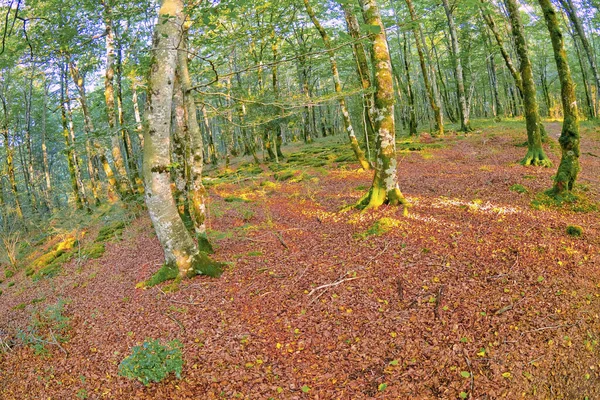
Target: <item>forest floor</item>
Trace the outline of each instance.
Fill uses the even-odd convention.
[[[56,276],[34,281],[21,270],[0,285],[0,343],[12,344],[12,350],[0,354],[0,399],[214,399],[280,399],[537,398],[600,399],[600,216],[592,203],[600,201],[600,129],[584,126],[579,191],[586,199],[557,208],[539,194],[551,186],[554,169],[523,167],[517,161],[525,155],[523,121],[499,124],[479,123],[480,128],[467,136],[449,134],[441,140],[399,138],[398,152],[401,189],[413,205],[405,218],[401,209],[385,206],[376,211],[339,210],[357,201],[369,188],[372,173],[359,171],[341,137],[321,139],[314,144],[284,147],[288,162],[259,170],[246,165],[234,172],[216,168],[206,180],[211,195],[209,227],[216,259],[229,263],[221,279],[199,277],[183,282],[177,292],[166,292],[163,286],[139,290],[135,285],[149,278],[162,264],[162,252],[148,217],[139,206],[103,210],[80,243],[91,243],[102,224],[117,219],[129,221],[122,234],[107,242],[105,255],[92,261],[78,256],[64,265]],[[173,376],[149,387],[117,375],[120,361],[148,337],[182,342],[185,362],[181,381]],[[64,303],[63,327],[46,327],[45,341],[28,346],[19,345],[18,332],[31,331],[32,315],[61,299]],[[554,141],[546,151],[557,166],[560,150]],[[583,235],[575,238],[566,233],[569,224],[583,227]],[[549,123],[550,136],[558,137],[560,123]],[[59,328],[66,334],[63,341],[54,340]]]

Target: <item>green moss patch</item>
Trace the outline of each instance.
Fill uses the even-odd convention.
[[[96,243],[101,242],[105,242],[111,240],[115,238],[120,239],[122,233],[125,228],[125,222],[121,221],[116,221],[105,225],[101,228],[95,241]]]
[[[514,184],[508,189],[511,191],[516,192],[520,194],[528,193],[528,189],[524,186],[519,184]]]
[[[402,221],[395,219],[387,217],[383,217],[374,223],[367,231],[360,235],[361,237],[376,236],[382,235],[402,225]]]
[[[576,237],[580,237],[582,236],[584,231],[582,227],[577,225],[569,225],[566,230],[566,231],[569,236]]]
[[[559,195],[553,194],[552,190],[547,191],[539,194],[532,200],[531,205],[533,209],[542,211],[548,209],[558,209],[580,213],[586,213],[599,211],[597,203],[590,199],[580,190],[565,193]]]
[[[106,248],[104,243],[94,243],[87,246],[82,250],[81,255],[86,258],[89,259],[96,259],[102,257],[104,253]]]
[[[177,279],[179,274],[176,266],[172,264],[164,264],[151,278],[144,282],[144,287],[152,287],[167,281],[173,280]]]

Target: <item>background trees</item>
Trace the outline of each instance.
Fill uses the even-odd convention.
[[[284,162],[286,144],[344,132],[361,166],[367,170],[381,155],[381,97],[377,97],[385,85],[393,135],[416,134],[423,130],[440,137],[447,131],[469,131],[470,120],[481,118],[526,117],[529,147],[524,164],[550,165],[541,148],[545,132],[539,116],[562,119],[564,94],[561,90],[561,73],[548,55],[553,47],[538,4],[521,1],[427,0],[417,2],[394,0],[377,3],[382,18],[369,19],[370,2],[312,2],[289,0],[280,2],[227,0],[186,5],[187,39],[179,44],[179,84],[182,101],[180,111],[187,122],[179,155],[169,152],[168,170],[180,178],[191,197],[178,196],[178,207],[194,217],[196,233],[202,233],[202,199],[201,170],[204,163],[229,166],[233,157],[248,156],[255,164]],[[0,196],[4,217],[20,219],[22,215],[44,218],[52,211],[74,205],[87,210],[105,202],[129,198],[143,192],[140,174],[144,141],[142,133],[152,42],[158,4],[138,1],[33,1],[28,2],[8,1],[0,6],[3,17],[0,69],[2,168]],[[598,5],[592,1],[561,0],[554,2],[559,27],[564,34],[565,62],[571,66],[574,98],[581,106],[575,117],[596,118],[600,101],[597,64]],[[385,43],[388,49],[392,80],[383,84],[377,47]],[[385,36],[377,46],[373,40],[383,32]],[[175,140],[175,127],[168,134]]]

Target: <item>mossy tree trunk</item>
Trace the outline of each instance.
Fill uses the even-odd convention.
[[[190,74],[188,68],[188,44],[187,35],[189,26],[185,23],[177,56],[177,74],[180,80],[183,97],[183,102],[185,113],[185,121],[187,126],[188,144],[186,169],[188,193],[187,195],[189,212],[193,222],[200,250],[206,252],[212,252],[212,247],[208,241],[206,230],[206,205],[208,198],[208,194],[202,182],[202,174],[204,161],[203,154],[203,138],[197,118],[197,109],[195,103],[194,97],[191,91],[192,86]]]
[[[564,41],[556,11],[550,0],[539,0],[551,38],[558,73],[561,86],[561,95],[564,117],[561,135],[559,139],[562,152],[561,160],[555,180],[553,189],[551,191],[555,196],[572,190],[580,169],[579,160],[580,151],[579,146],[580,142],[578,112],[575,85],[572,78],[565,48]]]
[[[147,207],[158,238],[164,251],[166,265],[175,268],[180,278],[197,274],[219,275],[222,267],[200,252],[196,244],[187,230],[178,212],[171,188],[171,181],[169,168],[170,160],[170,140],[171,112],[178,55],[177,47],[180,43],[184,20],[182,0],[162,0],[158,21],[155,27],[153,42],[153,53],[150,67],[147,114],[147,122],[144,139],[143,173],[146,187],[145,195]]]
[[[499,30],[489,9],[492,5],[484,0],[481,0],[482,5],[481,10],[484,20],[492,33],[500,50],[502,56],[505,62],[507,68],[511,74],[514,80],[519,93],[520,98],[524,101],[525,92],[522,74],[515,66],[505,44],[501,33]],[[537,123],[540,133],[542,139],[544,139],[547,135],[544,125],[543,125],[539,114],[539,110],[536,110],[536,115]],[[520,61],[520,56],[517,48],[518,57]],[[518,106],[515,102],[515,109]],[[513,29],[513,37],[515,33]],[[513,114],[517,115],[514,111]]]
[[[69,69],[73,80],[77,88],[79,96],[79,100],[84,118],[84,129],[87,139],[86,148],[89,154],[93,155],[97,155],[100,162],[108,183],[107,189],[109,202],[113,202],[117,200],[118,189],[116,180],[114,176],[113,170],[108,161],[103,147],[94,136],[95,130],[88,105],[84,81],[83,77],[74,62],[72,60],[69,64]],[[90,168],[89,164],[91,160],[88,160],[88,169]],[[88,150],[87,146],[91,146]]]
[[[123,65],[121,44],[119,43],[117,50],[116,75],[117,90],[116,95],[118,116],[119,126],[124,147],[129,171],[135,183],[137,192],[141,194],[144,190],[142,181],[139,175],[136,159],[131,139],[129,130],[126,125],[123,104],[122,75]]]
[[[576,7],[572,0],[559,0],[562,6],[565,10],[568,17],[575,29],[583,47],[591,68],[596,90],[596,103],[594,111],[595,115],[598,110],[598,104],[600,104],[600,75],[598,71],[594,50],[589,41],[586,34],[582,23],[576,12]],[[592,35],[597,35],[597,31],[593,31]]]
[[[0,100],[2,104],[4,114],[3,123],[1,127],[2,131],[0,132],[3,136],[4,146],[6,150],[6,168],[11,191],[15,202],[15,212],[18,218],[23,218],[23,214],[18,194],[15,176],[14,159],[14,150],[12,144],[10,143],[9,126],[9,110],[7,100],[4,95],[0,92]],[[0,190],[2,190],[1,185]]]
[[[341,2],[343,9],[348,31],[354,41],[353,46],[353,50],[356,62],[357,72],[364,92],[362,97],[365,119],[366,131],[369,142],[375,143],[375,132],[373,120],[374,98],[372,91],[372,80],[370,74],[370,70],[367,57],[367,53],[361,39],[360,25],[351,5],[348,3]]]
[[[366,157],[364,152],[360,147],[353,127],[348,109],[344,98],[342,94],[342,87],[334,51],[332,47],[330,38],[328,34],[316,17],[315,13],[310,4],[309,0],[304,0],[305,7],[310,18],[321,37],[323,41],[329,57],[330,65],[334,83],[335,91],[338,96],[338,102],[340,106],[344,128],[349,139],[351,146],[356,158],[364,170],[370,170],[371,166]]]
[[[529,57],[524,28],[521,18],[518,3],[514,0],[505,0],[510,19],[516,50],[520,63],[520,73],[522,81],[523,89],[524,109],[526,122],[528,141],[528,151],[526,157],[520,162],[524,165],[530,165],[550,167],[552,164],[544,152],[542,145],[541,123],[536,95],[536,91],[532,67]]]
[[[132,187],[125,167],[125,163],[121,149],[119,137],[116,131],[117,120],[115,108],[114,78],[115,70],[115,40],[113,26],[112,12],[110,0],[102,0],[104,11],[104,20],[106,28],[105,38],[106,42],[106,61],[105,84],[105,93],[106,110],[112,149],[111,150],[116,173],[119,183],[119,188],[121,196],[126,196],[132,192]]]
[[[397,176],[397,167],[395,133],[394,106],[395,97],[393,85],[393,74],[388,45],[384,27],[382,23],[378,7],[375,0],[365,0],[363,11],[366,24],[379,27],[379,32],[370,34],[369,38],[372,44],[371,60],[375,70],[375,78],[374,117],[376,137],[376,163],[374,177],[370,191],[358,204],[370,208],[377,208],[383,204],[398,205],[402,204],[406,206],[407,202],[400,191]]]

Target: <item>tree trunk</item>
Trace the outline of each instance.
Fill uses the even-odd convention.
[[[376,146],[376,162],[374,178],[370,191],[359,204],[372,208],[377,208],[383,204],[398,205],[403,204],[407,212],[407,203],[399,188],[397,173],[394,110],[394,99],[393,76],[390,55],[384,27],[382,23],[379,11],[375,0],[366,0],[363,9],[366,24],[379,27],[379,33],[368,35],[372,45],[371,61],[375,69],[375,96],[374,101],[375,129],[377,137]]]
[[[414,36],[423,77],[425,88],[435,120],[435,127],[436,135],[441,136],[444,134],[443,116],[442,111],[435,94],[429,76],[429,72],[426,65],[424,52],[423,48],[425,44],[421,42],[421,38],[420,34],[421,30],[415,10],[413,5],[412,0],[405,0],[408,7],[413,25],[412,31]]]
[[[78,90],[79,96],[79,100],[82,110],[84,118],[84,129],[87,138],[86,149],[88,153],[88,169],[90,173],[95,175],[96,171],[95,167],[91,166],[90,156],[97,155],[100,161],[108,183],[108,196],[109,202],[116,202],[118,190],[116,181],[114,177],[113,171],[106,157],[104,147],[93,137],[95,130],[88,105],[84,81],[83,77],[74,63],[70,61],[69,66],[72,78]],[[92,184],[95,185],[94,181]]]
[[[184,105],[188,137],[187,174],[188,188],[188,196],[190,215],[192,219],[198,242],[199,250],[205,252],[212,252],[213,249],[208,240],[206,232],[206,205],[208,198],[208,194],[202,182],[202,173],[204,161],[203,156],[203,142],[202,135],[197,118],[197,111],[194,98],[191,92],[192,85],[188,67],[188,47],[187,36],[188,28],[187,24],[183,28],[179,50],[177,54],[177,72],[180,79]]]
[[[551,191],[554,195],[559,195],[572,190],[580,169],[579,162],[580,151],[579,148],[580,141],[577,105],[575,89],[567,59],[563,37],[555,10],[550,0],[539,0],[539,4],[541,5],[549,32],[551,37],[553,49],[561,86],[561,94],[564,117],[561,135],[559,141],[561,146],[562,154],[561,160],[555,180],[553,188]]]
[[[371,93],[372,87],[370,72],[366,51],[361,41],[360,25],[349,3],[341,3],[343,8],[348,31],[353,40],[353,50],[356,62],[357,72],[359,78],[364,92],[362,97],[365,117],[365,121],[367,137],[369,142],[375,143],[375,133],[373,119],[373,108],[374,100],[373,93]]]
[[[511,22],[512,30],[520,63],[520,73],[523,84],[524,106],[528,139],[528,153],[521,163],[524,165],[532,165],[550,167],[552,163],[545,154],[542,145],[542,137],[540,129],[541,122],[539,116],[538,106],[536,96],[536,92],[531,63],[529,57],[528,50],[525,38],[525,32],[516,0],[505,0]]]
[[[105,78],[105,93],[106,109],[109,128],[109,134],[111,138],[112,154],[116,172],[117,178],[119,182],[119,189],[122,197],[127,195],[132,192],[132,187],[125,168],[125,164],[121,150],[119,138],[116,131],[117,122],[115,108],[114,80],[115,66],[115,51],[113,26],[111,5],[109,4],[110,0],[102,0],[104,11],[104,17],[106,28],[106,58],[107,60]]]
[[[118,118],[121,135],[126,155],[127,163],[129,170],[129,172],[132,176],[137,188],[138,193],[143,193],[143,183],[139,175],[137,165],[136,159],[129,131],[126,126],[123,107],[122,92],[122,53],[121,44],[119,43],[117,51],[116,73],[117,91],[117,104]]]
[[[468,105],[465,90],[463,71],[456,28],[451,8],[448,0],[442,0],[443,5],[448,21],[451,40],[451,58],[454,65],[457,84],[457,91],[459,103],[460,122],[461,126],[460,130],[464,132],[473,130],[470,128]]]
[[[364,170],[370,170],[371,166],[365,156],[364,152],[360,147],[353,128],[349,112],[344,98],[342,95],[342,87],[334,51],[332,48],[329,36],[323,27],[317,19],[315,14],[308,0],[303,0],[308,14],[319,33],[323,41],[329,57],[331,72],[333,76],[335,91],[338,96],[338,101],[341,111],[345,130],[348,136],[352,148],[357,159]]]
[[[14,149],[10,142],[9,129],[9,112],[7,102],[3,94],[0,94],[0,99],[2,102],[4,117],[1,133],[4,139],[4,145],[6,149],[6,162],[8,178],[15,205],[15,211],[19,219],[23,219],[23,213],[19,199],[15,176],[14,161]]]
[[[600,78],[593,50],[586,35],[581,21],[577,15],[575,6],[572,0],[559,0],[566,12],[575,29],[583,47],[591,68],[596,90],[596,103],[600,102]],[[598,111],[598,103],[595,106],[595,115]]]
[[[181,31],[184,21],[182,0],[163,0],[161,6],[153,40],[153,55],[150,67],[147,114],[147,127],[145,131],[143,167],[146,191],[145,195],[147,207],[158,238],[163,248],[167,267],[176,270],[180,278],[201,273],[216,276],[221,274],[221,265],[213,262],[201,253],[186,228],[179,214],[171,191],[169,167],[170,161],[170,131],[173,88],[178,55],[177,47],[180,41]]]

